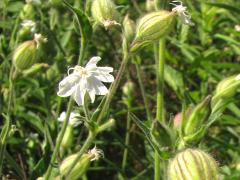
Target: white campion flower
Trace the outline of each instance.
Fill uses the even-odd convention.
[[[34,21],[30,20],[23,20],[23,22],[21,24],[22,28],[23,27],[29,28],[31,32],[35,32],[36,28],[36,23]]]
[[[113,72],[113,68],[111,67],[97,67],[96,65],[101,59],[101,58],[97,56],[98,57],[92,57],[86,65],[85,67],[78,66],[78,65],[73,68],[69,68],[68,71],[68,76],[63,79],[59,84],[59,91],[57,92],[58,96],[65,97],[72,96],[76,102],[79,106],[84,104],[84,97],[87,91],[91,99],[92,104],[93,103],[95,99],[95,95],[106,95],[108,92],[108,90],[102,82],[110,83],[114,81],[114,77],[109,73]]]
[[[187,11],[187,7],[185,6],[183,6],[183,4],[181,0],[175,0],[170,3],[170,4],[174,6],[175,6],[172,10],[172,11],[177,13],[180,18],[180,19],[182,22],[184,24],[192,26],[195,24],[191,21],[191,16],[189,15]]]
[[[91,161],[99,160],[101,157],[104,157],[104,153],[100,148],[99,150],[96,146],[96,144],[93,149],[89,150],[88,153],[91,157],[92,155]]]
[[[69,118],[69,124],[73,126],[74,127],[75,127],[81,124],[82,123],[79,118],[80,116],[80,114],[75,112],[71,112]],[[63,122],[64,121],[66,116],[66,112],[62,112],[59,117],[58,120],[59,122]]]

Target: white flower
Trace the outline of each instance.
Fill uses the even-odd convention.
[[[23,22],[21,24],[23,27],[30,28],[31,32],[35,32],[36,28],[36,23],[34,21],[30,20],[23,20]]]
[[[69,124],[73,126],[74,127],[75,127],[81,124],[82,123],[79,118],[80,116],[80,114],[75,112],[71,112],[69,118]],[[66,112],[62,112],[59,117],[58,120],[58,121],[62,122],[64,121],[66,116]]]
[[[91,157],[92,155],[91,161],[97,160],[101,157],[104,157],[104,153],[100,148],[99,150],[96,146],[96,144],[93,149],[89,150],[88,153]]]
[[[39,46],[41,42],[46,43],[48,41],[47,38],[46,38],[41,34],[35,33],[34,36],[34,40],[37,44],[37,48]]]
[[[58,96],[64,97],[71,96],[73,97],[76,102],[79,106],[84,104],[84,97],[87,91],[91,99],[92,104],[93,103],[95,99],[95,95],[106,95],[108,92],[108,90],[102,82],[106,82],[109,83],[114,81],[114,77],[109,73],[113,72],[113,68],[109,67],[97,67],[96,64],[102,59],[99,57],[92,57],[85,67],[77,66],[68,69],[68,76],[63,79],[59,84],[59,91],[57,92]]]
[[[192,26],[195,24],[191,21],[191,16],[189,15],[187,11],[187,7],[185,6],[183,6],[183,4],[181,0],[176,0],[172,1],[172,3],[169,3],[175,6],[172,10],[172,11],[177,13],[181,20],[183,24],[184,24]],[[176,4],[177,3],[179,4]]]

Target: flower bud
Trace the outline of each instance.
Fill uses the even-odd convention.
[[[135,29],[136,29],[134,21],[131,20],[128,15],[126,15],[123,21],[123,31],[124,37],[127,41],[128,43],[132,42],[133,38],[134,40],[135,33]]]
[[[184,138],[188,139],[188,136],[191,136],[197,133],[198,133],[199,129],[200,131],[204,125],[204,123],[209,117],[211,113],[211,96],[207,96],[206,98],[193,109],[190,115],[186,120],[186,124],[185,122],[183,129],[184,127]],[[197,138],[198,140],[198,137],[194,137]]]
[[[29,41],[24,42],[18,46],[14,52],[13,57],[13,63],[18,70],[21,71],[26,69],[32,66],[35,62],[39,44],[42,42],[46,42],[47,40],[46,38],[42,38],[44,37],[40,34],[34,34],[34,39]]]
[[[19,45],[15,51],[13,55],[13,62],[16,68],[21,71],[26,69],[32,66],[35,62],[36,61],[37,45],[35,41],[31,40],[32,41],[27,41]]]
[[[128,81],[124,84],[123,88],[123,92],[125,96],[130,96],[128,95],[133,96],[134,92],[134,83],[132,81]]]
[[[62,140],[61,147],[62,151],[64,151],[71,147],[73,142],[73,126],[69,124],[66,129],[66,130],[64,134],[64,136]]]
[[[217,169],[218,169],[216,161],[209,155],[206,153],[200,150],[194,149],[187,149],[176,155],[176,157],[172,160],[170,162],[168,168],[168,179],[171,180],[180,180],[184,179],[189,180],[217,180],[218,178]]]
[[[92,4],[91,11],[92,11],[92,15],[94,19],[96,22],[102,24],[107,30],[110,26],[115,25],[119,25],[121,24],[117,23],[118,17],[119,16],[117,10],[116,12],[116,7],[114,3],[110,0],[94,0]]]
[[[240,75],[236,75],[224,79],[217,85],[216,92],[213,98],[213,104],[214,104],[220,99],[225,99],[227,100],[233,97],[235,94],[240,85]]]
[[[68,175],[68,179],[75,180],[79,179],[85,174],[88,169],[90,165],[91,161],[98,160],[103,154],[102,150],[100,150],[95,147],[87,153],[82,155],[82,156],[71,171],[72,172]],[[72,154],[74,155],[71,155],[66,158],[65,158],[60,167],[60,174],[63,176],[67,174],[71,165],[75,160],[77,156],[77,154]]]
[[[43,69],[45,69],[49,67],[49,65],[44,63],[38,63],[36,64],[35,64],[31,67],[28,69],[23,71],[23,74],[26,76],[30,76],[34,75],[39,72]]]
[[[132,52],[136,51],[141,47],[148,44],[158,40],[163,37],[170,32],[174,19],[175,13],[163,10],[155,12],[149,13],[141,18],[138,23],[136,29],[136,35],[134,40],[131,46],[131,50]]]

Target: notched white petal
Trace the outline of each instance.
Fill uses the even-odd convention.
[[[72,94],[75,90],[78,82],[80,78],[78,77],[80,76],[72,75],[74,74],[70,75],[63,79],[59,84],[59,91],[57,93],[58,96],[65,97],[72,95]]]
[[[101,57],[97,56],[93,57],[92,57],[86,65],[86,68],[90,66],[96,66],[96,65],[101,59]]]

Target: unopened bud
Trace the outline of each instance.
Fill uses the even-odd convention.
[[[224,79],[220,82],[219,83],[217,86],[215,94],[213,98],[213,104],[214,104],[220,99],[225,99],[227,100],[233,97],[235,94],[240,85],[240,75],[236,75]]]
[[[62,140],[61,147],[62,151],[64,151],[71,147],[73,142],[73,126],[69,124],[66,129],[66,130],[64,134],[64,136]]]
[[[134,83],[131,81],[129,81],[125,83],[123,87],[123,92],[125,96],[130,96],[128,95],[133,96],[134,90]]]
[[[100,150],[95,147],[87,153],[82,155],[82,156],[71,171],[72,172],[68,175],[68,179],[75,180],[79,179],[85,174],[88,169],[90,165],[91,161],[98,160],[103,154],[102,150]],[[77,154],[72,154],[74,155],[71,155],[66,158],[65,158],[60,167],[60,174],[63,176],[67,174],[71,165],[75,160],[77,156]]]
[[[211,113],[211,96],[207,96],[206,98],[193,109],[190,115],[186,120],[186,122],[184,125],[184,135],[186,138],[195,134],[201,129],[206,121],[209,117]]]
[[[174,19],[175,13],[163,10],[161,11],[160,11],[149,13],[141,18],[138,23],[136,29],[136,35],[134,40],[131,46],[131,50],[132,52],[136,51],[143,46],[158,40],[163,37],[170,32]]]
[[[208,154],[203,151],[195,149],[187,149],[176,155],[176,157],[172,160],[170,162],[168,168],[168,179],[171,180],[180,180],[184,179],[189,180],[217,180],[218,178],[218,172],[217,174],[218,169],[216,161]]]
[[[34,12],[34,7],[32,3],[28,3],[24,5],[20,13],[20,17],[22,20],[27,19],[33,19],[34,18],[35,10]]]
[[[129,15],[126,15],[123,21],[124,37],[127,41],[128,43],[132,42],[133,38],[134,38],[136,29],[134,21],[132,21],[129,17]]]
[[[35,64],[31,67],[28,69],[23,71],[23,74],[26,76],[34,75],[39,72],[43,69],[45,69],[49,67],[49,65],[44,63],[39,63]]]
[[[91,11],[92,11],[92,15],[94,19],[96,22],[102,24],[107,30],[110,26],[115,25],[121,25],[117,22],[118,20],[118,16],[119,16],[117,11],[116,8],[115,4],[110,0],[94,0],[92,4]]]
[[[15,51],[13,55],[13,62],[16,68],[21,71],[26,69],[30,67],[35,63],[36,59],[37,47],[37,43],[35,41],[31,40],[32,41],[27,41],[19,45]]]

